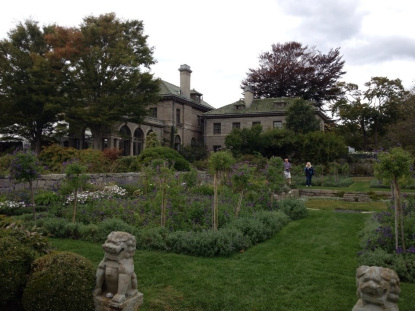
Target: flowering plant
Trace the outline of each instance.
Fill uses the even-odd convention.
[[[77,197],[77,202],[80,204],[84,204],[89,201],[94,201],[106,199],[116,198],[123,197],[127,195],[127,191],[123,188],[116,185],[105,185],[102,190],[92,191],[84,191],[78,192]],[[65,204],[69,204],[75,200],[75,194],[73,193],[66,198]]]

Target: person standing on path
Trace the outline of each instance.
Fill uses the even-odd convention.
[[[291,186],[291,175],[290,171],[291,169],[291,165],[287,157],[284,161],[283,165],[284,171],[284,175],[285,179],[289,186],[290,184]]]
[[[306,178],[306,187],[311,187],[312,176],[314,175],[314,170],[310,162],[307,162],[305,167],[304,170]]]

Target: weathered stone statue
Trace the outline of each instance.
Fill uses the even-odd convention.
[[[398,311],[399,309],[397,304],[401,290],[399,285],[400,281],[395,271],[387,268],[372,266],[360,266],[356,271],[357,295],[359,299],[354,307],[352,311]]]
[[[143,295],[137,291],[137,278],[134,272],[134,266],[133,257],[136,247],[136,241],[134,236],[125,232],[114,231],[109,234],[106,241],[102,246],[105,252],[104,258],[99,264],[96,275],[96,286],[93,293],[94,298],[95,310],[100,311],[120,310],[127,311],[136,311],[143,301]]]

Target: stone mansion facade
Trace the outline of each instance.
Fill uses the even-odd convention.
[[[185,64],[180,66],[180,87],[160,79],[159,101],[155,104],[148,106],[149,114],[141,124],[128,122],[116,125],[113,129],[109,129],[104,138],[103,148],[120,148],[125,156],[139,155],[146,146],[146,138],[149,133],[155,132],[163,144],[178,149],[182,146],[186,146],[198,143],[202,143],[206,145],[209,151],[215,151],[225,147],[225,138],[233,128],[248,128],[256,124],[261,124],[264,129],[284,127],[285,118],[285,110],[296,98],[278,98],[254,99],[254,95],[250,88],[245,89],[243,98],[229,105],[216,109],[203,100],[203,94],[191,88],[191,68]],[[84,135],[71,135],[68,145],[78,148],[87,148],[89,144],[87,130]],[[324,130],[324,123],[330,119],[316,107],[316,118],[320,119],[321,129]]]

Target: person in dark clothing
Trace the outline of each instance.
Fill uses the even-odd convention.
[[[306,178],[306,187],[311,187],[312,176],[314,175],[314,170],[310,162],[307,162],[306,167],[304,169],[305,174]]]

